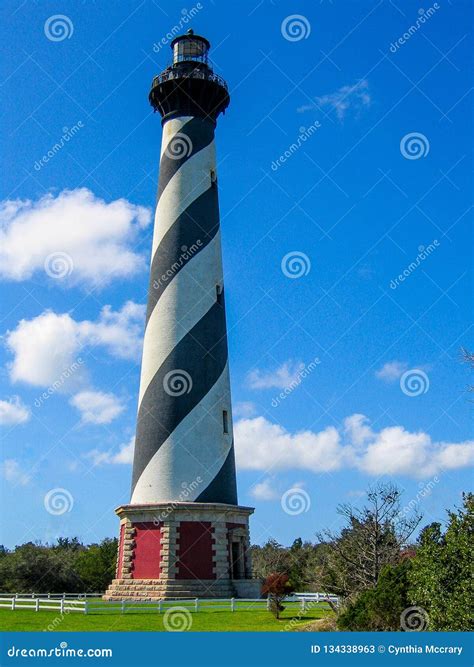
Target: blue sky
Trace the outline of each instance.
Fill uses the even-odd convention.
[[[190,26],[210,39],[215,70],[229,81],[232,104],[216,129],[228,325],[240,503],[257,507],[251,526],[255,543],[273,537],[286,544],[298,536],[310,539],[325,526],[338,526],[337,503],[363,501],[363,490],[380,479],[396,481],[429,521],[440,520],[472,482],[471,406],[466,393],[468,370],[460,361],[460,346],[470,347],[470,184],[472,147],[469,3],[357,2],[203,2],[183,7],[181,2],[27,2],[3,2],[2,112],[5,166],[2,182],[0,273],[3,297],[1,389],[2,449],[3,542],[7,545],[74,534],[88,542],[118,534],[114,508],[129,499],[141,343],[161,131],[147,99],[151,79],[170,61],[168,32]]]

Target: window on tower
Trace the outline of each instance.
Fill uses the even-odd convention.
[[[223,290],[222,285],[218,284],[216,286],[216,300],[218,304],[222,304],[223,300]]]
[[[224,410],[223,413],[223,430],[224,434],[228,434],[229,432],[229,428],[228,411]]]

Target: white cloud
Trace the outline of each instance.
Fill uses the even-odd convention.
[[[119,398],[113,394],[98,391],[86,390],[78,393],[70,399],[70,403],[81,412],[82,421],[85,423],[98,424],[108,424],[124,411],[124,406]]]
[[[117,464],[133,464],[133,459],[135,443],[135,436],[133,436],[129,442],[120,446],[118,452],[114,453],[110,451],[102,452],[96,449],[89,452],[86,456],[91,459],[94,465]]]
[[[233,416],[236,418],[245,417],[243,418],[254,416],[256,413],[256,407],[254,403],[245,401],[243,402],[237,402],[233,407]]]
[[[256,484],[251,488],[250,493],[251,496],[258,500],[267,501],[276,499],[280,498],[280,495],[274,487],[271,479],[266,479]]]
[[[276,470],[297,468],[310,470],[314,472],[337,470],[341,464],[340,435],[335,427],[329,427],[318,433],[310,431],[302,431],[292,434],[279,425],[272,423],[263,417],[257,417],[253,419],[245,419],[237,422],[234,430],[235,438],[237,463],[242,469],[265,470]]]
[[[10,377],[13,382],[22,381],[32,385],[45,387],[58,385],[58,391],[73,391],[83,387],[87,379],[87,373],[80,356],[85,347],[97,346],[104,347],[111,355],[124,359],[138,360],[142,343],[142,332],[145,307],[129,301],[118,311],[112,311],[111,306],[105,306],[96,321],[76,321],[67,313],[59,314],[49,310],[30,320],[21,320],[16,329],[8,332],[5,337],[6,345],[14,357],[9,366]]]
[[[0,400],[0,424],[5,425],[12,425],[24,423],[30,419],[31,414],[29,409],[25,406],[23,404],[18,396],[14,396],[6,400]]]
[[[247,382],[251,389],[268,389],[272,388],[283,389],[289,387],[294,383],[301,383],[301,372],[305,366],[303,362],[296,362],[292,360],[288,360],[276,369],[272,371],[263,371],[259,369],[254,369],[247,374]]]
[[[302,112],[328,107],[334,110],[339,120],[343,120],[348,110],[352,110],[356,115],[360,113],[362,109],[370,106],[372,100],[369,90],[369,85],[367,80],[363,79],[352,85],[344,85],[335,92],[314,98],[315,100],[314,104],[303,105],[296,110]]]
[[[7,459],[1,463],[1,468],[2,474],[5,479],[13,484],[23,486],[27,485],[30,481],[30,476],[23,471],[19,463],[14,459]]]
[[[385,363],[380,369],[375,372],[375,375],[377,378],[389,383],[397,381],[401,376],[408,368],[408,363],[400,361],[395,360],[390,362]]]
[[[16,281],[28,279],[37,272],[45,272],[45,262],[56,253],[65,254],[68,264],[67,278],[63,279],[62,284],[82,284],[92,286],[105,285],[119,278],[129,277],[146,266],[146,260],[131,248],[131,244],[141,229],[151,221],[150,211],[144,207],[134,205],[123,198],[107,203],[85,188],[65,190],[55,196],[48,194],[36,201],[26,200],[0,201],[0,277]]]
[[[302,469],[316,473],[348,469],[355,469],[373,476],[387,474],[423,478],[439,473],[444,469],[455,469],[465,467],[474,463],[474,440],[460,443],[433,442],[430,436],[423,432],[410,432],[399,426],[383,428],[379,432],[372,430],[366,417],[357,414],[346,418],[342,429],[328,427],[319,432],[303,431],[292,433],[262,417],[240,420],[235,424],[235,439],[237,463],[241,469],[272,471],[287,469]]]

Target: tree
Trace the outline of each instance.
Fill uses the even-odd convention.
[[[294,589],[289,580],[288,574],[280,573],[272,573],[265,580],[262,587],[262,593],[268,595],[270,602],[270,610],[278,620],[281,612],[286,608],[281,604],[285,598],[292,593]]]
[[[465,631],[473,629],[474,609],[473,610],[474,590],[472,574],[472,554],[474,550],[474,493],[463,494],[463,507],[456,511],[448,511],[449,522],[443,534],[440,523],[433,523],[423,529],[419,538],[416,556],[413,560],[410,575],[410,598],[428,612],[430,630]]]
[[[328,529],[319,535],[328,547],[324,565],[322,578],[326,588],[346,597],[376,586],[382,569],[385,565],[396,565],[400,559],[400,553],[421,520],[421,515],[416,512],[409,515],[400,510],[401,491],[392,484],[378,484],[367,491],[368,504],[358,509],[349,504],[338,505],[337,511],[346,521],[346,525],[337,535]]]
[[[263,546],[252,546],[251,551],[253,570],[253,575],[259,579],[265,579],[269,574],[277,572],[283,573],[288,572],[291,566],[291,560],[289,556],[288,549],[283,546],[273,539],[269,539]]]
[[[105,590],[111,582],[115,575],[117,550],[118,542],[116,538],[112,539],[106,538],[99,544],[90,545],[88,549],[79,553],[77,557],[76,564],[77,574],[81,581],[85,592],[101,592]]]
[[[74,592],[77,588],[79,582],[74,568],[75,554],[72,552],[30,542],[17,547],[14,551],[3,556],[0,560],[0,588],[6,592],[54,593],[69,592]]]
[[[462,357],[462,361],[468,365],[471,369],[474,369],[474,353],[462,347],[461,350]],[[474,392],[474,387],[473,385],[469,385],[467,390],[470,392]]]
[[[403,611],[409,607],[408,589],[409,585],[408,574],[411,567],[411,559],[405,559],[395,566],[386,565],[382,570],[376,586],[360,593],[355,600],[350,602],[338,617],[337,624],[339,630],[362,631],[396,631],[400,629],[400,619]]]

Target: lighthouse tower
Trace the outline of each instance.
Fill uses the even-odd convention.
[[[259,593],[259,583],[251,579],[248,520],[253,508],[238,506],[237,499],[227,341],[214,133],[218,116],[225,111],[230,101],[226,83],[214,73],[208,61],[209,42],[191,31],[171,42],[174,62],[153,80],[149,101],[161,115],[163,128],[157,202],[152,249],[148,301],[139,394],[136,438],[130,503],[116,508],[121,523],[116,577],[106,593],[107,599],[122,598],[256,597]]]

